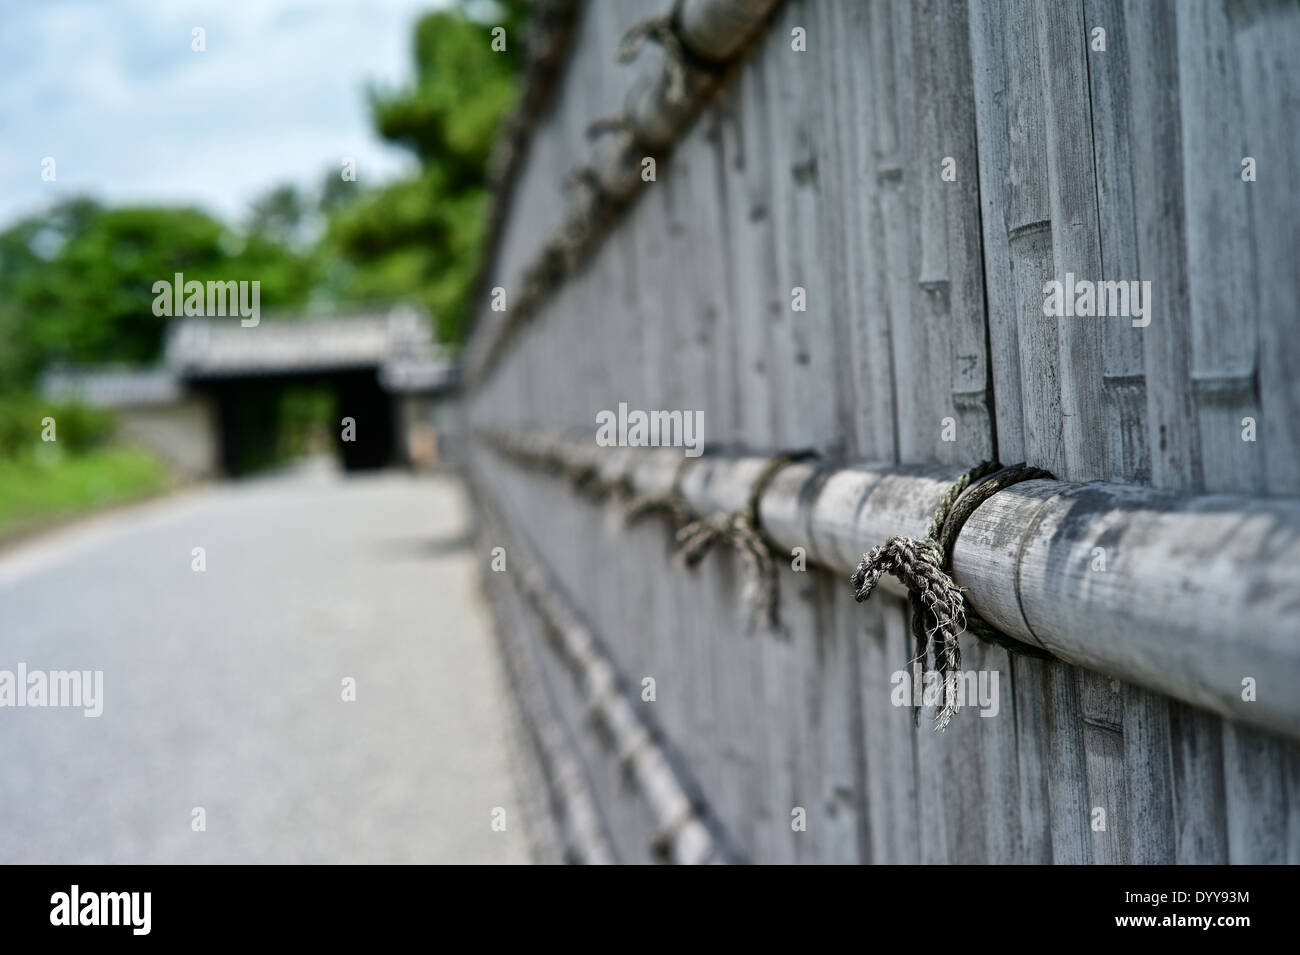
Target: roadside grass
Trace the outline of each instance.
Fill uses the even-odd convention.
[[[0,541],[43,526],[62,518],[147,497],[162,491],[169,483],[169,471],[155,456],[141,449],[121,444],[109,444],[73,453],[65,453],[56,445],[52,444],[10,457],[0,457]]]

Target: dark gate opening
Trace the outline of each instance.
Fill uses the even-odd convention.
[[[398,463],[397,420],[393,398],[381,388],[374,368],[302,375],[209,378],[193,385],[210,396],[216,410],[220,468],[226,476],[238,477],[266,469],[323,446],[331,446],[347,471],[381,468]]]

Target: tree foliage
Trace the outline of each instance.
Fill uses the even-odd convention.
[[[311,258],[293,253],[277,241],[258,234],[241,237],[201,210],[186,208],[106,208],[83,198],[56,205],[46,216],[27,217],[0,233],[0,382],[24,385],[43,367],[53,363],[147,362],[156,359],[166,319],[153,315],[153,283],[178,273],[202,281],[248,276],[259,279],[263,308],[304,303],[312,280]]]
[[[262,309],[411,302],[435,315],[440,339],[458,345],[465,327],[470,286],[478,265],[487,201],[485,169],[496,134],[515,97],[525,5],[517,1],[503,4],[464,4],[427,14],[417,24],[413,39],[414,73],[411,83],[398,89],[369,91],[373,122],[380,137],[410,150],[420,165],[415,174],[380,185],[343,180],[336,165],[315,190],[280,184],[254,202],[242,226],[229,225],[196,208],[106,207],[88,198],[71,199],[0,230],[0,391],[28,386],[40,370],[52,363],[150,362],[158,356],[166,319],[153,315],[153,283],[182,271],[186,280],[259,280]],[[507,27],[507,50],[493,51],[491,29],[498,24]]]
[[[344,282],[335,295],[362,300],[404,298],[423,306],[436,316],[439,339],[456,345],[463,337],[470,304],[467,300],[482,245],[488,196],[484,172],[499,129],[515,98],[524,14],[522,3],[496,5],[488,18],[476,18],[468,5],[426,15],[416,26],[414,41],[415,76],[412,85],[393,91],[371,90],[370,101],[377,132],[387,140],[410,149],[420,162],[420,174],[365,193],[332,212],[325,240],[326,251],[347,263]],[[506,28],[506,50],[493,51],[491,29],[498,24]]]

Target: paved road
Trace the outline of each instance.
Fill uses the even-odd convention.
[[[90,521],[0,555],[0,670],[102,669],[104,708],[98,719],[73,709],[0,708],[0,862],[73,863],[202,862],[524,862],[527,855],[505,749],[505,691],[464,530],[468,519],[461,491],[450,479],[389,474],[345,479],[318,465],[252,482],[211,488]],[[206,572],[191,570],[194,547],[206,548]],[[504,833],[490,827],[494,808],[506,808]],[[342,701],[344,678],[356,680],[356,702]],[[205,809],[206,831],[193,831],[194,807]]]

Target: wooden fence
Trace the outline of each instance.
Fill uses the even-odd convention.
[[[468,362],[468,423],[484,436],[470,451],[485,567],[502,546],[506,569],[486,573],[523,712],[543,857],[589,861],[946,862],[1300,862],[1300,362],[1300,70],[1300,6],[1281,2],[1062,0],[790,0],[548,4],[553,20],[571,12],[571,50],[520,135]],[[1055,476],[997,493],[974,512],[953,547],[953,571],[974,609],[1038,657],[964,634],[962,670],[998,675],[996,714],[967,706],[941,734],[896,701],[894,677],[914,654],[906,599],[885,593],[859,605],[845,573],[860,554],[894,534],[917,536],[951,480],[989,458],[1038,466]],[[758,520],[779,571],[780,627],[754,625],[743,552],[724,549],[686,570],[662,522],[620,522],[626,492],[674,489],[695,514],[742,509],[765,460],[796,448],[818,457],[780,470],[762,489]],[[681,467],[596,444],[598,413],[627,408],[700,412],[707,454]],[[1151,282],[1143,316],[1044,315],[1047,282]],[[620,39],[649,19],[648,40],[620,64]],[[538,454],[501,454],[502,437],[545,447]]]

